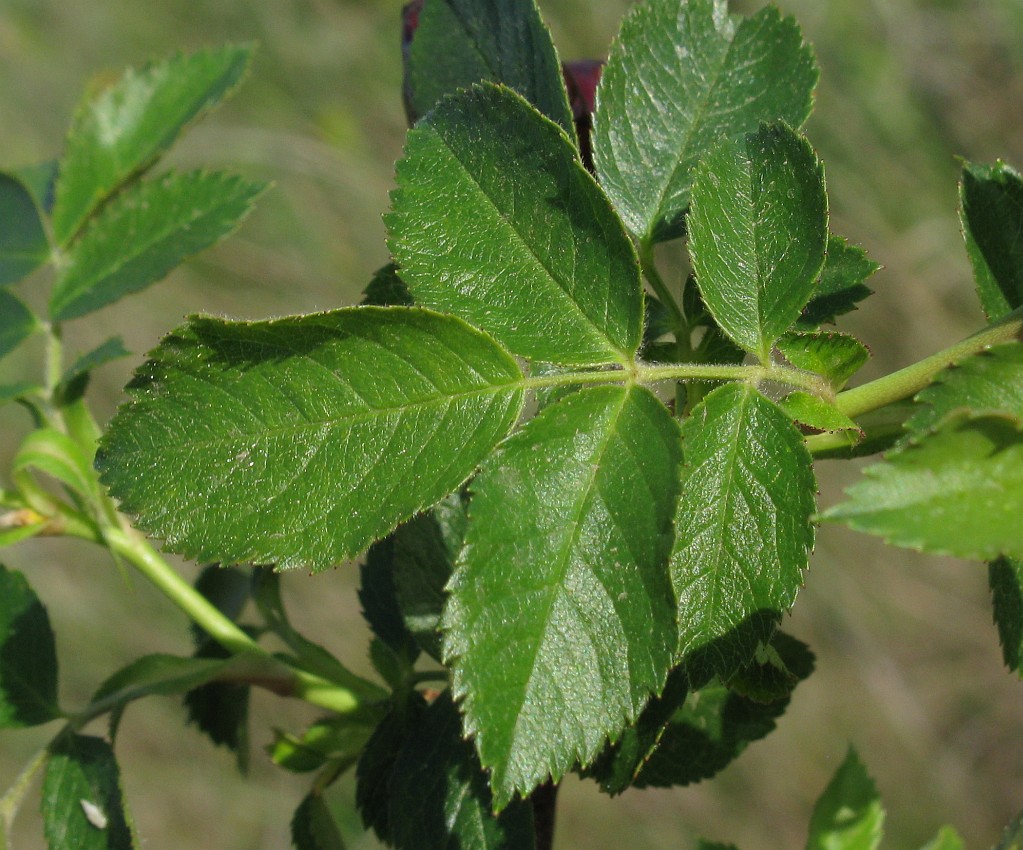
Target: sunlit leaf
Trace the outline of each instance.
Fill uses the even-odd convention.
[[[885,815],[876,787],[855,752],[850,748],[844,761],[815,805],[810,824],[806,850],[876,850],[881,840]]]

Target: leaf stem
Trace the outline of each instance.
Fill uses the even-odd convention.
[[[1023,341],[1023,306],[1011,312],[1001,319],[956,344],[907,367],[858,387],[839,393],[835,400],[837,408],[849,417],[855,417],[865,413],[911,397],[927,386],[940,371],[970,355],[977,353],[991,345],[1013,341]]]
[[[0,800],[0,848],[7,848],[10,834],[15,818],[36,774],[45,765],[48,754],[48,747],[44,747],[33,756]]]

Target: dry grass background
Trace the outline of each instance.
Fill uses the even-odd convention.
[[[257,40],[261,45],[252,77],[232,103],[194,130],[172,156],[176,164],[230,166],[277,183],[239,234],[153,289],[68,330],[69,349],[83,350],[118,332],[137,357],[98,374],[93,393],[102,417],[110,415],[133,362],[190,311],[253,318],[350,304],[385,255],[381,217],[405,129],[399,99],[398,0],[149,0],[0,0],[0,164],[16,166],[53,155],[87,78],[179,49],[232,40]],[[569,779],[562,794],[556,847],[596,850],[686,848],[700,835],[760,850],[801,847],[812,802],[853,742],[876,778],[889,810],[887,848],[919,848],[942,822],[954,822],[971,848],[986,848],[1023,805],[1023,688],[1001,666],[982,567],[891,550],[838,528],[822,529],[810,572],[787,628],[815,648],[819,670],[798,692],[777,731],[710,784],[667,792],[631,792],[610,803],[590,786]],[[797,16],[817,50],[824,77],[808,132],[827,165],[833,229],[865,247],[886,268],[874,280],[878,294],[845,325],[872,346],[876,356],[868,374],[879,374],[938,349],[980,325],[956,218],[956,156],[1023,164],[1023,5],[1017,0],[859,0],[789,0],[779,5]],[[304,785],[268,764],[257,749],[249,778],[237,778],[230,756],[181,726],[182,712],[173,701],[153,699],[128,711],[118,746],[127,790],[148,847],[260,850],[287,847],[287,821]],[[48,606],[57,633],[64,704],[80,705],[103,677],[144,651],[187,652],[186,623],[140,579],[127,586],[99,553],[55,542],[33,542],[4,553],[6,564],[25,571]],[[297,620],[354,667],[368,670],[352,567],[321,576],[289,575],[285,586]],[[564,58],[602,55],[627,4],[621,0],[540,2]],[[254,744],[266,743],[269,725],[299,724],[313,712],[260,694],[254,704]],[[50,730],[29,730],[0,736],[0,786],[5,786]],[[334,800],[351,848],[376,847],[351,810],[351,784],[342,783]],[[27,425],[17,410],[0,413],[0,459],[7,460]],[[820,468],[822,503],[833,503],[854,472],[826,462]],[[34,801],[19,821],[18,850],[42,847]],[[0,367],[2,381],[30,364],[14,356]],[[732,3],[747,12],[761,3]]]

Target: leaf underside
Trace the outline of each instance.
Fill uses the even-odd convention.
[[[521,374],[515,361],[493,341],[456,319],[414,308],[363,307],[252,324],[197,318],[163,341],[129,386],[130,402],[114,417],[96,460],[104,481],[126,511],[174,550],[206,562],[272,564],[319,570],[348,560],[404,520],[439,500],[461,484],[515,423],[522,405]]]
[[[556,782],[575,762],[588,763],[637,716],[650,694],[661,689],[674,656],[676,633],[666,561],[670,546],[679,457],[677,427],[664,406],[645,389],[607,386],[582,390],[547,408],[505,444],[473,482],[470,523],[443,620],[446,658],[453,666],[454,695],[462,700],[467,734],[475,735],[483,766],[490,769],[496,807],[504,807],[516,793],[527,794],[550,775]]]

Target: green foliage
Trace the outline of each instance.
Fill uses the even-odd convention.
[[[149,654],[113,672],[79,711],[58,707],[55,646],[45,609],[22,575],[0,568],[0,726],[15,728],[65,720],[40,758],[0,801],[6,831],[33,771],[43,765],[44,830],[50,847],[137,848],[110,744],[80,731],[105,714],[111,742],[127,705],[150,695],[183,695],[190,720],[246,768],[252,688],[317,705],[317,719],[295,732],[277,728],[267,754],[281,768],[311,777],[290,826],[298,850],[338,850],[343,844],[324,792],[354,766],[357,806],[367,827],[398,849],[548,850],[553,792],[569,771],[596,781],[604,791],[689,785],[715,775],[774,728],[815,661],[808,647],[777,629],[803,583],[817,519],[842,522],[902,545],[987,561],[1004,661],[1018,673],[1023,653],[1023,291],[1018,274],[1023,182],[1007,165],[963,167],[962,222],[988,329],[900,371],[848,390],[870,351],[850,334],[820,330],[857,307],[878,264],[829,230],[823,166],[799,128],[809,115],[818,67],[795,22],[769,7],[746,19],[729,14],[724,0],[645,0],[626,18],[598,88],[591,164],[586,96],[574,90],[571,112],[556,52],[533,0],[427,0],[407,7],[405,84],[410,130],[386,222],[393,259],[372,277],[361,306],[249,323],[196,315],[160,342],[136,371],[125,402],[102,434],[85,400],[91,372],[128,353],[116,336],[65,364],[61,327],[147,287],[236,228],[265,186],[208,170],[145,177],[184,129],[233,92],[251,60],[247,46],[182,54],[125,76],[80,104],[60,160],[0,175],[0,357],[38,334],[46,344],[39,374],[0,387],[0,401],[18,400],[34,418],[0,493],[0,547],[42,534],[88,539],[146,577],[193,620],[194,657]],[[362,554],[360,599],[379,685],[357,676],[288,618],[275,570],[325,571]],[[872,781],[851,749],[811,816],[808,850],[874,850],[885,816]],[[815,517],[814,458],[886,451],[839,504]],[[653,243],[679,238],[693,268],[678,294],[662,277]],[[192,587],[127,522],[128,515],[171,550],[210,564]],[[20,280],[46,275],[49,295],[11,291]],[[926,847],[956,850],[963,842],[947,827]],[[1016,823],[1000,846],[1016,846]],[[27,306],[48,303],[45,320]]]

